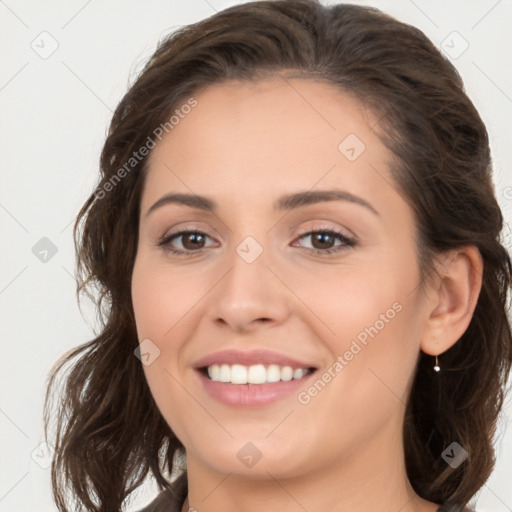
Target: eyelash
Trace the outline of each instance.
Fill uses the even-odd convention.
[[[299,239],[316,234],[328,234],[337,238],[343,242],[343,245],[334,247],[329,249],[308,249],[312,254],[317,255],[324,256],[327,254],[339,253],[347,249],[356,245],[356,241],[335,230],[328,228],[321,228],[319,229],[305,232],[298,236]],[[166,251],[179,256],[185,256],[188,254],[198,254],[203,252],[205,248],[194,250],[178,250],[174,249],[170,246],[170,242],[174,239],[179,237],[184,234],[201,235],[209,236],[205,233],[198,230],[186,228],[162,237],[157,244],[157,246],[161,247]]]

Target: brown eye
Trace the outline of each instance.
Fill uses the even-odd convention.
[[[205,248],[206,238],[210,237],[201,231],[193,230],[183,230],[178,232],[167,235],[162,238],[158,244],[158,246],[162,246],[167,251],[177,254],[191,254],[200,252]],[[181,239],[180,246],[176,248],[172,247]]]
[[[188,230],[184,230],[164,236],[157,245],[162,246],[164,250],[177,255],[192,255],[200,253],[206,248],[206,239],[210,238],[206,233],[196,230]],[[347,237],[341,233],[331,229],[322,229],[302,234],[298,239],[305,239],[309,237],[312,243],[312,247],[308,248],[313,254],[322,255],[326,255],[330,253],[338,253],[356,245],[355,241]],[[337,239],[342,243],[336,244]],[[177,244],[181,239],[180,246]]]
[[[332,234],[323,232],[318,232],[311,235],[312,245],[317,249],[328,249],[332,247],[335,242],[336,238]]]
[[[182,239],[182,244],[185,249],[191,250],[195,250],[203,247],[204,243],[204,237],[202,234],[194,233],[187,233],[180,235]]]
[[[347,237],[343,234],[329,228],[309,232],[302,234],[298,239],[305,239],[310,238],[312,247],[310,249],[314,254],[323,255],[331,253],[338,253],[356,245],[355,240]],[[338,240],[342,243],[335,245],[336,240]]]

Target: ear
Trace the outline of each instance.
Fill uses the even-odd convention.
[[[423,352],[432,355],[439,355],[455,344],[467,329],[473,315],[482,284],[483,264],[483,259],[476,246],[470,245],[452,250],[440,256],[438,270],[438,278],[431,287],[428,294],[428,302],[430,313],[420,346]]]

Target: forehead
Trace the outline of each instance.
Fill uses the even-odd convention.
[[[321,181],[322,187],[343,185],[347,188],[358,189],[381,185],[382,179],[375,175],[375,166],[381,170],[387,167],[391,157],[373,129],[377,125],[376,116],[358,101],[331,84],[308,79],[274,77],[256,82],[229,81],[207,87],[193,96],[197,103],[157,144],[149,158],[146,191],[153,197],[166,187],[188,192],[217,192],[221,197],[223,190],[238,188],[240,197],[246,194],[269,193],[273,187],[295,189],[308,189]]]

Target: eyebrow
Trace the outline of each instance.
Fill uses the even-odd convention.
[[[376,215],[381,215],[372,205],[362,198],[345,191],[337,190],[322,190],[320,191],[306,191],[285,195],[276,200],[273,206],[276,211],[289,211],[301,207],[322,202],[335,201],[344,201],[360,205],[368,209]],[[152,212],[165,205],[172,204],[178,204],[202,210],[209,210],[213,212],[217,211],[218,207],[217,203],[208,197],[191,194],[177,193],[168,193],[160,198],[150,207],[146,213],[146,217]]]

